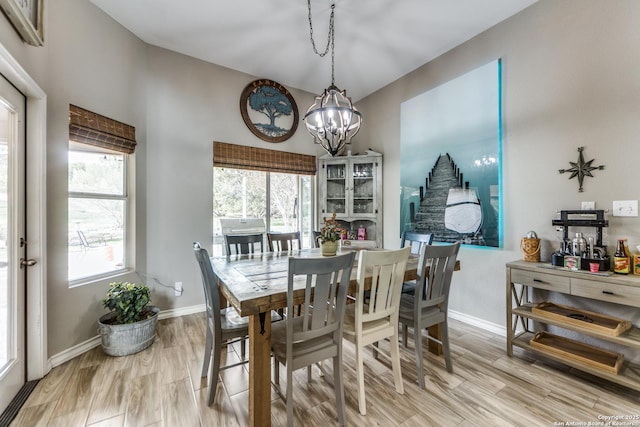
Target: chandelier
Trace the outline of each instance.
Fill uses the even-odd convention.
[[[334,37],[334,20],[335,2],[331,6],[331,12],[329,22],[329,32],[327,40],[327,45],[323,53],[318,52],[314,41],[311,11],[311,0],[308,0],[308,13],[311,43],[315,53],[323,58],[331,49],[331,85],[323,91],[321,95],[315,97],[314,102],[308,109],[303,118],[308,131],[314,138],[314,143],[319,143],[332,157],[341,152],[345,145],[350,143],[353,136],[359,131],[362,120],[362,115],[353,105],[350,98],[346,94],[346,90],[341,90],[335,85],[334,74],[334,65],[335,61],[334,48],[335,44]]]

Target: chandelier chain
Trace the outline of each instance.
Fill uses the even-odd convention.
[[[335,56],[334,49],[335,45],[334,40],[335,40],[334,33],[334,19],[335,3],[331,3],[331,12],[329,22],[329,27],[327,39],[327,44],[324,50],[324,52],[320,53],[317,48],[314,40],[313,33],[312,17],[311,6],[311,0],[308,0],[308,16],[310,31],[310,39],[313,49],[314,53],[322,57],[326,56],[331,48],[331,75],[331,84],[334,85],[334,70]]]

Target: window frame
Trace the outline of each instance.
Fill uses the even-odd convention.
[[[126,153],[76,142],[69,140],[68,154],[72,152],[89,152],[121,155],[123,159],[123,186],[121,195],[100,193],[77,192],[68,190],[67,199],[67,209],[69,209],[69,203],[71,199],[94,200],[111,200],[123,202],[123,266],[117,269],[72,279],[67,276],[69,288],[91,284],[128,273],[134,270],[134,244],[135,228],[133,219],[134,203],[133,180],[134,174],[133,165],[135,164],[134,153]],[[67,242],[67,252],[72,246]],[[67,273],[69,268],[69,258],[67,264]]]
[[[265,226],[265,239],[267,233],[271,228],[271,173],[288,174],[296,176],[296,189],[298,196],[298,204],[296,214],[296,229],[300,231],[304,248],[305,242],[304,238],[305,234],[303,219],[303,205],[301,202],[302,190],[303,186],[302,179],[310,179],[309,192],[310,201],[309,224],[310,230],[308,230],[310,237],[313,234],[316,211],[316,193],[315,189],[316,185],[316,175],[276,171],[265,171],[259,171],[265,174],[265,216],[264,220]],[[256,172],[256,170],[248,168],[222,166],[213,164],[213,191],[212,196],[215,201],[215,172],[216,168],[223,169],[234,169],[249,172]],[[213,255],[222,255],[217,252],[216,245],[216,238],[221,238],[222,234],[215,234],[216,227],[215,220],[220,218],[212,214],[213,233],[212,238],[214,248]],[[313,247],[313,242],[309,241],[309,247]]]

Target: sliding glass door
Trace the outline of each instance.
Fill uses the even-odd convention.
[[[313,176],[292,174],[263,172],[240,169],[214,167],[214,210],[213,214],[214,244],[214,254],[222,254],[223,237],[220,219],[237,219],[258,218],[264,221],[265,231],[282,232],[301,231],[303,238],[303,247],[310,247],[312,239],[313,209]]]

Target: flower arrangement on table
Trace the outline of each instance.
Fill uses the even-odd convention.
[[[323,217],[323,226],[320,231],[319,239],[321,243],[330,242],[335,242],[341,239],[343,231],[339,224],[336,220],[336,215],[335,211],[330,218]]]

